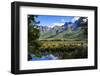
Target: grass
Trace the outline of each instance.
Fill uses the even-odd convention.
[[[57,40],[59,41],[47,40],[42,40],[41,42],[42,44],[40,48],[40,50],[41,54],[45,54],[44,53],[48,54],[52,54],[59,57],[59,59],[72,59],[83,58],[87,58],[88,56],[87,45],[87,41],[85,40],[81,41],[69,40],[63,40],[61,41]]]

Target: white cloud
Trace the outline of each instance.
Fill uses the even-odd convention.
[[[60,26],[64,24],[65,23],[53,23],[53,25],[55,25]]]
[[[55,26],[61,26],[65,24],[63,23],[54,23],[52,24],[48,27],[52,27],[51,28]]]
[[[61,22],[66,22],[65,19],[61,19]]]
[[[72,23],[73,23],[81,17],[75,17],[72,19]]]
[[[85,22],[87,21],[87,18],[82,20]]]

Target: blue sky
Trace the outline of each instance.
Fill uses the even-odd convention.
[[[62,25],[66,22],[74,22],[75,21],[75,17],[73,16],[49,16],[41,15],[37,17],[36,20],[36,21],[40,21],[40,24],[38,25],[43,26],[50,26],[51,27],[57,25],[59,26]]]

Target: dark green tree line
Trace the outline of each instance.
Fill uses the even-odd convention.
[[[29,15],[28,18],[28,53],[32,53],[38,56],[40,55],[39,49],[40,45],[40,41],[39,43],[38,39],[40,35],[40,32],[38,28],[37,24],[39,24],[39,22],[36,22],[35,18],[37,18],[37,16],[31,15]]]

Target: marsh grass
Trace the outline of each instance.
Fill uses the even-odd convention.
[[[68,41],[70,40],[66,41],[51,41],[48,40],[44,41],[40,41],[42,45],[41,46],[39,49],[40,50],[36,53],[40,55],[40,53],[42,57],[42,55],[53,54],[55,56],[56,56],[60,59],[72,59],[87,58],[88,57],[87,42],[86,40],[82,41]]]

